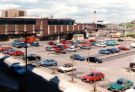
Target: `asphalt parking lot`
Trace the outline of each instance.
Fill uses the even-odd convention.
[[[104,62],[100,64],[96,63],[89,63],[86,61],[79,61],[75,60],[73,61],[76,66],[77,66],[77,71],[74,71],[74,74],[76,78],[80,78],[82,75],[83,74],[88,73],[92,71],[99,71],[104,73],[105,74],[105,78],[104,81],[100,81],[96,82],[98,86],[99,86],[106,89],[109,83],[113,82],[120,78],[126,78],[130,80],[135,81],[135,77],[134,79],[135,73],[133,72],[128,72],[127,68],[128,68],[129,63],[134,61],[135,49],[133,48],[128,51],[122,51],[118,53],[110,55],[104,55],[98,54],[98,51],[101,49],[106,48],[110,48],[114,46],[102,47],[98,47],[94,46],[89,50],[80,49],[76,52],[73,52],[65,54],[56,54],[55,52],[51,51],[45,51],[45,47],[48,47],[47,42],[43,42],[43,41],[39,43],[42,44],[38,47],[29,47],[28,50],[28,54],[33,54],[33,53],[41,56],[42,59],[53,59],[57,61],[58,65],[59,66],[60,66],[66,63],[71,63],[72,61],[70,58],[71,55],[74,54],[79,54],[83,56],[95,56],[103,59]],[[125,42],[120,42],[120,45],[123,45],[127,47],[131,47],[130,46],[131,41],[123,41]],[[31,61],[28,63],[32,63],[36,64],[40,61]],[[72,73],[70,72],[69,72],[65,74],[72,76]],[[24,48],[22,48],[18,50],[20,50],[24,51]],[[19,58],[21,59],[23,57],[16,57],[14,58]],[[47,68],[41,66],[38,68]],[[46,67],[51,69],[54,67]],[[58,75],[62,73],[57,73]],[[116,45],[115,47],[117,47]]]

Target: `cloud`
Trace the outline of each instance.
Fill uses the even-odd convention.
[[[0,7],[1,9],[14,8],[26,9],[28,13],[28,15],[34,15],[43,17],[47,17],[52,15],[56,18],[71,18],[76,19],[77,22],[93,22],[94,13],[93,13],[96,9],[97,13],[96,16],[97,20],[100,20],[118,23],[125,21],[129,21],[134,20],[135,12],[134,14],[135,6],[134,4],[135,2],[134,0],[1,0],[0,3]]]

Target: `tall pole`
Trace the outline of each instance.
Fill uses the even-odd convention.
[[[25,42],[26,45],[25,50],[25,64],[26,68],[25,66],[26,72],[26,90],[25,88],[26,92],[28,91],[28,83],[27,85],[28,81],[28,70],[27,66],[28,68],[27,63],[27,40],[26,42],[27,38],[26,40],[27,36],[27,32],[25,30],[24,34]]]
[[[125,30],[124,35],[126,38],[126,32],[127,28],[126,30],[127,26],[125,21]]]

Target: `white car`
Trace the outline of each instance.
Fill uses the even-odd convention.
[[[108,46],[104,43],[100,43],[102,42],[94,44],[99,47],[104,47]]]
[[[72,65],[74,64],[68,63],[66,64],[65,64],[62,66],[58,67],[58,71],[62,72],[66,73],[64,72],[75,71],[76,70],[76,66]]]
[[[135,42],[134,42],[132,43],[131,43],[130,47],[133,48],[131,47],[135,48]]]
[[[66,49],[68,50],[66,51],[75,52],[78,50],[74,47],[76,46],[72,46]]]

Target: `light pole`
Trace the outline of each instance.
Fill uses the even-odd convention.
[[[24,45],[25,49],[25,64],[26,76],[26,87],[25,91],[27,92],[28,90],[28,68],[27,63],[28,65],[27,58],[27,47],[28,49],[27,42],[27,34],[26,25],[24,25],[24,34],[25,46]]]

